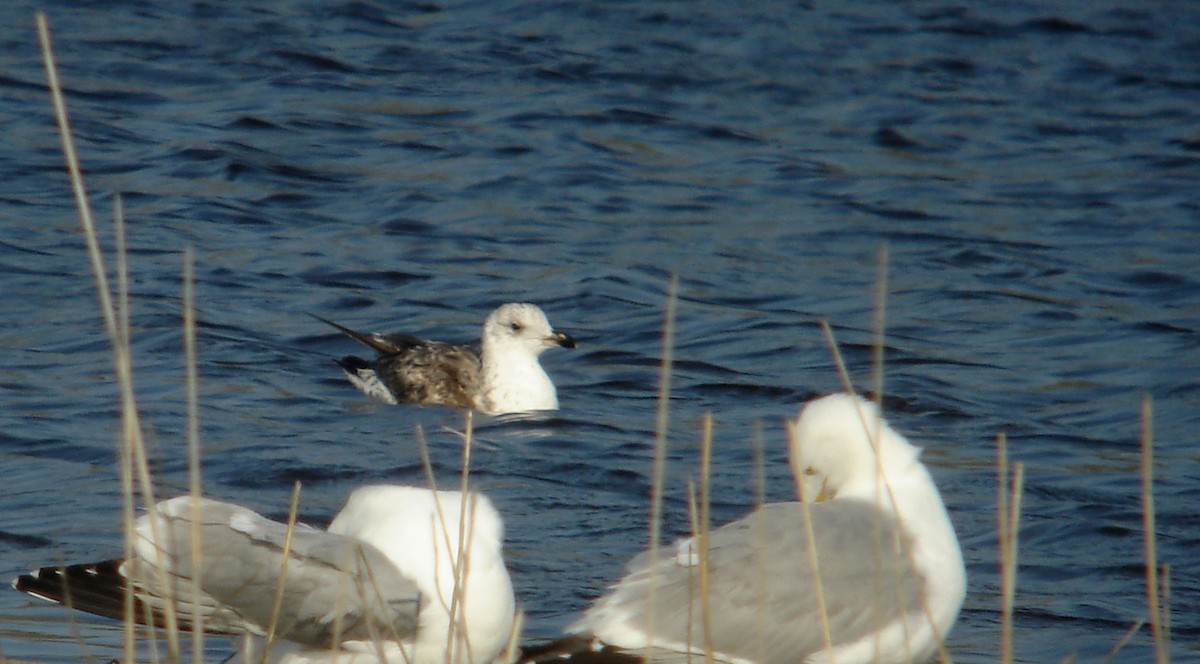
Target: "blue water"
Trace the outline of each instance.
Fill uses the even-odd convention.
[[[665,293],[671,274],[679,278],[666,531],[686,531],[686,480],[696,476],[702,415],[715,416],[714,519],[739,517],[755,500],[752,441],[764,442],[767,498],[790,497],[781,424],[807,398],[840,386],[818,322],[830,321],[858,387],[869,388],[879,252],[888,251],[885,407],[894,424],[922,446],[962,540],[970,590],[949,644],[956,662],[995,662],[999,640],[994,441],[1001,432],[1026,470],[1016,621],[1016,655],[1021,662],[1100,661],[1145,612],[1138,470],[1139,409],[1144,394],[1153,397],[1159,558],[1170,567],[1175,660],[1200,657],[1200,525],[1195,516],[1200,390],[1200,7],[1188,2],[1003,3],[1004,7],[952,3],[494,2],[137,2],[12,1],[1,5],[0,122],[7,143],[0,160],[0,577],[39,565],[94,560],[121,553],[116,475],[117,391],[40,64],[32,15],[47,11],[85,172],[107,238],[114,193],[122,193],[129,225],[134,357],[139,395],[164,494],[187,485],[179,280],[185,246],[195,250],[206,492],[281,516],[295,480],[303,482],[302,516],[318,524],[332,516],[353,487],[370,482],[424,482],[414,428],[422,424],[442,483],[457,481],[459,413],[370,403],[346,384],[330,360],[354,347],[306,314],[311,311],[359,327],[470,341],[487,311],[503,301],[535,300],[581,347],[544,355],[563,404],[554,418],[479,421],[472,476],[505,513],[509,561],[531,638],[553,636],[644,547]],[[120,632],[112,626],[0,591],[0,652],[57,663],[119,656]],[[1119,661],[1152,661],[1145,627],[1120,654]],[[221,642],[208,644],[213,662],[229,652]]]

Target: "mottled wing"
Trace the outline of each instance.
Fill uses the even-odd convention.
[[[309,646],[330,647],[336,640],[403,639],[415,633],[420,596],[415,586],[375,547],[348,537],[302,527],[294,529],[286,561],[283,555],[287,526],[269,520],[243,507],[204,499],[199,504],[200,567],[203,601],[240,616],[249,632],[263,634],[272,620],[277,589],[283,584],[276,625],[276,637]],[[154,546],[150,517],[139,519],[138,559],[126,570],[146,595],[167,597],[156,570],[160,565],[174,578],[173,597],[186,599],[191,596],[193,512],[191,498],[183,497],[160,503],[155,512],[155,525],[162,544]]]
[[[688,554],[688,547],[663,547],[657,568],[654,628],[657,638],[679,644],[690,643],[700,652],[710,643],[715,651],[764,663],[800,661],[825,646],[800,503],[769,504],[750,515],[713,531],[710,536],[708,617],[706,622],[699,582],[699,554]],[[907,612],[920,610],[924,581],[914,575],[898,545],[898,526],[892,517],[853,501],[812,504],[811,515],[831,634],[834,644],[856,640]],[[650,556],[643,552],[630,563],[628,576],[569,630],[592,631],[611,611],[627,612],[632,625],[645,625],[651,578]],[[655,661],[675,658],[667,653],[656,653]],[[705,639],[705,624],[711,627],[710,637]]]
[[[467,408],[477,408],[476,398],[480,391],[480,361],[478,353],[470,347],[440,342],[424,342],[400,352],[379,357],[374,363],[374,367],[379,376],[398,401],[422,404],[439,404]]]

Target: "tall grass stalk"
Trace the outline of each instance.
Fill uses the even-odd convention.
[[[131,347],[128,255],[127,251],[123,199],[119,194],[114,199],[113,215],[117,270],[119,311],[116,318],[118,335],[121,344],[126,348]],[[126,561],[132,556],[135,533],[135,504],[132,481],[133,474],[132,459],[128,445],[120,444],[118,448],[118,471],[122,500],[122,523],[124,554]],[[126,662],[133,662],[136,635],[134,618],[136,609],[134,590],[131,584],[126,584],[123,593],[123,615],[127,617],[123,622],[123,651]],[[129,440],[132,434],[123,431],[121,440]]]
[[[301,488],[301,483],[297,480],[293,486],[281,555],[279,578],[275,590],[270,617],[264,638],[261,659],[261,664],[266,664],[278,627],[278,618],[282,608],[282,603],[286,582],[286,576],[298,510]],[[199,539],[194,533],[191,541],[195,542]],[[193,518],[199,516],[193,513]],[[196,662],[203,661],[197,658]]]
[[[52,102],[72,188],[85,238],[106,331],[113,353],[114,367],[121,396],[123,431],[122,442],[129,447],[147,509],[153,509],[153,495],[132,382],[132,366],[128,336],[119,324],[108,280],[106,267],[100,248],[94,220],[71,131],[66,105],[54,58],[48,23],[44,13],[38,13],[36,19],[38,34]],[[164,609],[169,657],[173,661],[180,661],[177,618],[171,600],[174,595],[171,581],[163,570],[158,579],[167,599]],[[153,536],[156,542],[161,541],[156,531]],[[158,530],[151,520],[152,530]],[[132,482],[125,485],[132,490]]]
[[[445,652],[447,664],[461,661],[460,649],[469,660],[473,654],[465,618],[466,579],[470,563],[468,554],[474,533],[476,497],[471,495],[469,478],[473,440],[474,412],[469,410],[465,414],[465,425],[462,433],[463,445],[459,489],[463,497],[458,516],[458,542],[450,543],[447,538],[446,517],[442,510],[440,501],[435,500],[435,517],[441,525],[443,541],[447,551],[457,551],[453,570],[454,584],[449,608],[449,627]],[[419,425],[416,430],[419,452],[430,489],[437,491],[437,484],[425,434]],[[517,637],[510,635],[510,645],[513,638],[519,638],[519,632]]]
[[[1160,577],[1157,560],[1156,537],[1156,523],[1153,490],[1153,403],[1150,395],[1145,395],[1141,405],[1141,452],[1140,456],[1141,498],[1143,521],[1146,598],[1156,664],[1168,664],[1170,660],[1168,609],[1161,597],[1169,595],[1169,585],[1160,585]],[[1163,573],[1161,583],[1167,584],[1168,575]]]
[[[198,388],[198,355],[196,341],[194,255],[190,248],[184,252],[183,283],[183,333],[186,379],[186,391],[188,471],[191,512],[191,588],[192,604],[191,627],[192,661],[198,663],[203,661],[204,643],[204,631],[202,603],[194,599],[201,596],[203,560],[200,531],[202,486],[201,455],[199,432]],[[285,549],[290,543],[290,525],[289,536]]]
[[[469,565],[466,553],[470,548],[474,533],[474,521],[476,497],[469,493],[469,474],[473,438],[474,412],[467,409],[465,417],[465,437],[462,452],[460,491],[462,497],[458,519],[458,540],[455,544],[457,553],[455,557],[454,580],[450,609],[450,627],[448,631],[447,664],[459,661],[458,652],[459,647],[464,648],[468,661],[472,650],[464,614],[466,586],[466,576]],[[468,512],[471,516],[471,528],[468,534],[467,521]]]
[[[699,557],[699,588],[701,604],[701,626],[704,642],[705,664],[713,664],[714,658],[713,631],[713,616],[711,607],[710,574],[711,549],[710,542],[711,519],[710,515],[711,495],[711,477],[713,434],[713,419],[711,413],[705,413],[702,423],[700,485],[700,493],[696,528],[694,529]]]
[[[755,611],[755,645],[758,662],[765,662],[765,646],[767,635],[767,581],[766,574],[768,534],[765,519],[758,519],[754,534],[755,548],[753,562],[759,573],[754,575]],[[751,446],[753,477],[753,504],[757,510],[766,503],[766,480],[763,430],[760,423],[755,425]]]
[[[893,515],[902,528],[906,526],[895,507],[897,503],[878,452],[879,440],[884,424],[882,403],[883,367],[877,367],[873,370],[878,390],[874,398],[881,416],[875,423],[868,422],[863,411],[859,408],[859,416],[874,452],[880,500],[885,492],[893,509]],[[856,393],[832,328],[827,321],[821,320],[821,327],[844,390],[851,395]],[[948,664],[952,661],[949,651],[945,644],[945,634],[941,633],[926,598],[922,595],[921,604],[928,625],[933,632],[939,661]],[[882,362],[882,355],[884,321],[881,314],[877,314],[873,356]],[[917,574],[917,568],[912,547],[905,538],[901,538],[893,544],[900,546],[906,557],[909,569]],[[880,266],[880,279],[886,276],[886,266]],[[795,464],[792,472],[802,471],[803,467]],[[886,260],[887,254],[885,250],[881,254],[881,262]],[[800,476],[796,474],[796,482],[799,489]],[[886,289],[881,287],[878,292],[886,294]],[[802,512],[807,516],[807,505]],[[906,637],[905,648],[910,646]],[[876,659],[883,655],[877,651]],[[906,658],[911,661],[911,652]],[[791,444],[795,447],[794,439]]]
[[[658,404],[656,419],[652,476],[652,488],[649,530],[649,569],[657,569],[660,558],[660,545],[662,508],[665,478],[666,453],[669,423],[671,380],[673,368],[674,344],[678,281],[673,274],[668,284],[665,311],[659,385],[657,398]],[[645,633],[653,635],[657,604],[658,579],[656,575],[651,578],[648,594]]]
[[[889,254],[888,244],[884,243],[879,250],[875,291],[872,354],[872,386],[876,403],[880,405],[881,413],[884,390],[885,360],[886,308],[888,292],[888,276]]]
[[[1000,570],[1001,610],[1000,664],[1010,664],[1014,661],[1013,638],[1013,618],[1018,555],[1020,506],[1023,488],[1024,466],[1018,462],[1010,467],[1006,435],[1000,434],[997,438],[997,527]]]
[[[801,455],[795,428],[788,426],[787,431],[790,451],[789,458],[800,506],[801,524],[805,534],[806,549],[805,553],[812,571],[811,573],[825,653],[830,664],[837,664],[833,646],[832,634],[823,581],[820,571],[820,561],[816,551],[815,532],[812,521],[810,501],[805,498],[801,479],[804,475],[806,465]]]

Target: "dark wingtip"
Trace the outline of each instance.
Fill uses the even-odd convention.
[[[573,655],[590,649],[590,639],[577,635],[568,635],[555,640],[536,645],[522,647],[517,664],[530,664],[565,659]]]
[[[333,360],[334,362],[345,371],[352,373],[356,373],[360,370],[373,368],[371,362],[362,358],[355,356],[347,356]]]
[[[309,316],[334,328],[354,339],[359,340],[359,337],[366,336],[354,330],[328,319],[310,312],[306,312]]]
[[[31,583],[33,583],[36,579],[34,575],[38,572],[34,572],[29,574],[20,575],[11,580],[11,587],[16,590],[22,592],[28,592]]]
[[[568,635],[559,639],[540,645],[523,647],[517,664],[641,664],[646,661],[641,655],[609,646],[596,646],[590,637],[582,635]]]

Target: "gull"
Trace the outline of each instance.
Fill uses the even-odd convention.
[[[560,656],[571,651],[594,658],[599,651],[620,662],[644,655],[651,661],[697,661],[710,651],[715,661],[739,664],[793,664],[797,662],[878,663],[923,662],[934,656],[955,621],[965,595],[965,573],[959,543],[938,492],[915,447],[884,421],[875,405],[850,394],[835,394],[810,402],[791,425],[793,467],[798,469],[798,493],[803,501],[765,504],[747,516],[709,532],[707,546],[700,537],[685,538],[653,558],[647,551],[632,559],[626,575],[566,630],[570,636],[557,643],[533,649]],[[704,585],[700,571],[707,565]]]
[[[480,349],[438,341],[428,341],[404,334],[362,333],[318,316],[314,316],[375,351],[378,356],[372,361],[349,355],[336,361],[353,384],[368,395],[388,403],[412,402],[423,405],[436,404],[475,409],[490,414],[558,409],[557,393],[554,384],[539,363],[538,356],[549,347],[575,348],[575,341],[570,335],[554,331],[541,308],[529,303],[509,303],[499,307],[488,316],[483,325]]]
[[[164,501],[136,521],[134,552],[130,559],[64,567],[45,567],[13,580],[14,588],[74,608],[117,619],[123,617],[124,585],[131,584],[139,601],[138,619],[148,605],[164,625],[164,604],[171,603],[183,627],[188,629],[196,606],[202,610],[204,631],[244,637],[243,662],[261,663],[264,648],[270,647],[265,661],[281,664],[488,664],[498,657],[510,640],[515,608],[513,589],[502,555],[503,524],[497,511],[483,494],[428,490],[410,486],[378,485],[357,489],[326,531],[296,524],[288,541],[287,526],[232,503],[183,496]],[[201,541],[199,570],[193,566],[191,537],[195,527]],[[274,619],[275,630],[268,645],[267,634]],[[199,594],[192,593],[195,578],[199,578]]]

